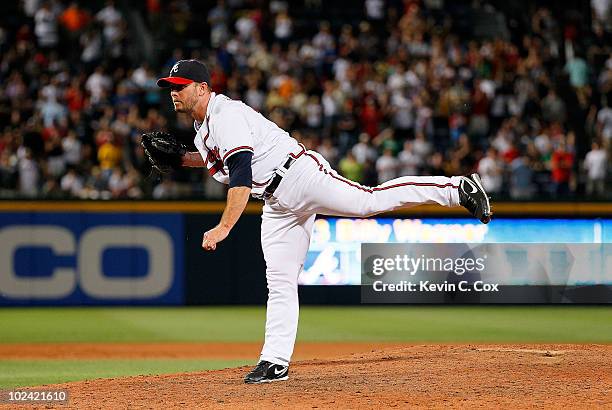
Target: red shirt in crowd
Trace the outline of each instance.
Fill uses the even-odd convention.
[[[72,4],[60,15],[59,20],[64,26],[68,30],[72,32],[76,32],[82,29],[89,23],[90,19],[89,14],[85,11],[80,9],[76,4]]]
[[[366,99],[366,103],[361,112],[360,117],[361,122],[363,129],[366,133],[372,137],[375,137],[379,132],[379,125],[383,117],[382,113],[377,109],[375,102],[371,99]]]
[[[569,182],[572,167],[574,159],[574,155],[572,153],[562,150],[558,150],[553,153],[551,158],[552,172],[552,181],[558,183],[562,183]]]

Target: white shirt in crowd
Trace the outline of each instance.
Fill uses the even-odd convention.
[[[367,160],[374,161],[377,156],[376,150],[370,145],[364,141],[360,141],[352,147],[351,151],[356,161],[360,164],[364,164]]]
[[[305,108],[306,116],[306,122],[309,127],[316,128],[321,126],[322,122],[322,111],[323,113],[322,107],[317,100],[313,100],[308,103]]]
[[[144,65],[141,65],[133,71],[131,78],[134,83],[138,86],[144,89],[146,85],[151,76],[150,75],[147,69]]]
[[[110,89],[112,85],[112,81],[109,77],[98,71],[96,71],[90,75],[85,84],[86,90],[90,92],[93,101],[98,102],[103,95],[105,91]]]
[[[43,0],[23,0],[23,7],[25,14],[29,17],[33,17],[38,10],[42,1]]]
[[[18,166],[19,172],[19,187],[20,193],[26,196],[36,196],[38,189],[39,175],[39,171],[37,163],[33,159],[26,157],[24,157],[19,160]]]
[[[236,20],[235,27],[239,34],[240,38],[247,40],[251,39],[256,28],[255,21],[247,15],[245,15]]]
[[[387,80],[387,88],[391,91],[401,91],[406,83],[406,77],[404,72],[397,70],[390,75]]]
[[[312,44],[316,49],[322,50],[326,50],[331,49],[335,46],[335,41],[333,37],[329,32],[320,31],[313,37]]]
[[[605,150],[600,148],[601,149],[593,150],[589,151],[586,156],[584,162],[584,168],[588,171],[588,175],[589,179],[594,180],[604,179],[606,177],[608,162],[607,154]]]
[[[102,22],[104,26],[103,30],[103,34],[106,40],[112,43],[118,40],[120,36],[121,32],[120,26],[122,19],[122,15],[114,6],[110,5],[99,11],[96,15],[96,20]]]
[[[394,157],[390,154],[385,154],[377,159],[376,164],[376,169],[378,173],[378,183],[381,184],[397,177],[397,172],[399,164],[398,159]]]
[[[322,96],[321,103],[323,108],[323,112],[326,117],[331,117],[337,114],[339,109],[339,104],[335,97],[332,93],[324,93]]]
[[[347,75],[349,67],[350,69],[351,63],[347,59],[340,57],[334,61],[332,68],[335,78],[339,83],[344,83],[347,79]]]
[[[418,167],[422,165],[422,158],[415,154],[412,148],[409,149],[405,149],[399,153],[398,157],[399,163],[401,167],[400,171],[400,175],[405,176],[418,175]]]
[[[39,44],[44,47],[53,47],[59,42],[58,34],[57,19],[54,13],[49,9],[45,8],[41,8],[34,14],[35,26],[35,34],[37,37]]]
[[[82,145],[80,141],[73,136],[70,133],[67,137],[62,140],[62,146],[64,153],[64,157],[65,161],[69,164],[74,165],[78,164],[81,160],[81,151]]]
[[[115,169],[111,175],[108,182],[108,186],[111,192],[120,192],[126,189],[127,187],[126,179],[123,173],[120,169]]]
[[[61,178],[60,186],[63,191],[68,192],[73,196],[80,196],[81,192],[83,188],[83,182],[82,178],[73,172],[69,172]]]
[[[263,92],[256,88],[250,88],[246,91],[245,98],[245,103],[257,111],[261,111],[264,108],[266,96]]]
[[[168,199],[177,197],[179,192],[175,182],[165,179],[155,187],[152,194],[153,198],[158,199]]]
[[[80,42],[82,47],[81,60],[86,63],[91,62],[101,57],[102,51],[102,39],[100,35],[96,32],[85,33],[85,34],[81,36]]]
[[[481,178],[484,189],[487,191],[495,193],[501,191],[503,181],[502,176],[502,170],[501,163],[499,160],[487,156],[483,158],[479,161],[478,168],[478,172]]]
[[[611,13],[612,4],[612,0],[591,0],[591,6],[595,16],[599,21],[604,22],[608,19]]]
[[[604,107],[598,112],[597,119],[597,123],[601,124],[602,130],[602,137],[605,139],[612,139],[612,108],[608,107]]]
[[[42,87],[41,92],[40,90],[41,95],[47,98],[48,99],[58,100],[60,96],[60,90],[55,83],[51,83]]]
[[[403,129],[409,129],[413,127],[414,123],[414,114],[412,101],[407,97],[401,93],[397,92],[392,94],[391,100],[391,104],[394,111],[393,120],[393,125],[398,128]]]
[[[552,145],[550,139],[548,135],[544,133],[542,133],[535,137],[534,142],[534,144],[539,153],[543,154],[547,154],[551,152],[552,150]]]
[[[276,38],[280,39],[284,39],[289,38],[292,34],[293,28],[292,21],[286,14],[282,14],[276,17],[275,24],[275,28],[274,32]]]
[[[365,0],[365,7],[368,18],[376,20],[380,20],[384,18],[385,1],[381,0]]]
[[[432,144],[428,141],[424,139],[416,138],[413,143],[413,149],[414,153],[422,159],[426,158],[428,156],[432,153],[433,149]]]

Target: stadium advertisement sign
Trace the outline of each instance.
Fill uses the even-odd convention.
[[[301,285],[358,285],[362,283],[361,243],[384,243],[391,244],[414,243],[470,243],[475,244],[494,243],[548,243],[567,244],[580,243],[587,244],[612,243],[612,219],[512,219],[496,218],[487,226],[470,219],[407,219],[375,218],[369,219],[321,218],[316,221],[303,272],[299,279]],[[534,285],[527,276],[521,276],[521,282],[514,285]]]
[[[0,305],[45,305],[184,304],[183,251],[183,218],[181,214],[84,213],[0,213],[0,301]]]
[[[82,210],[75,212],[57,210],[52,212],[20,211],[0,212],[0,305],[152,305],[175,304],[260,304],[266,301],[265,265],[259,243],[260,215],[244,215],[230,235],[214,253],[201,250],[201,233],[218,222],[218,213],[188,213],[165,211],[158,212]],[[360,303],[362,244],[461,244],[465,245],[523,243],[542,244],[612,244],[612,219],[496,219],[486,226],[469,219],[455,218],[382,218],[360,219],[321,217],[316,221],[303,271],[299,278],[301,301],[308,303]],[[587,303],[612,301],[610,272],[598,276],[609,282],[595,281],[583,272],[582,280],[573,274],[566,283],[536,282],[529,273],[514,269],[511,282],[500,283],[500,289],[507,285],[524,293],[537,293],[546,296],[527,300],[557,303],[569,301]],[[444,292],[431,299],[431,295],[421,301],[427,303],[504,303],[505,299],[495,292],[467,294]],[[561,286],[567,296],[568,286],[580,287],[579,293],[588,288],[588,297],[563,298],[551,293],[551,286]],[[610,267],[605,255],[601,267]],[[410,303],[420,303],[413,293]],[[596,286],[600,293],[592,294]],[[608,246],[599,248],[607,252]]]

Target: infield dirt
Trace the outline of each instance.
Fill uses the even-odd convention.
[[[170,409],[179,408],[353,408],[416,407],[439,408],[612,408],[612,345],[542,344],[459,344],[405,345],[308,343],[298,345],[296,352],[298,358],[317,357],[317,359],[299,360],[291,364],[289,381],[258,385],[245,385],[241,380],[250,367],[181,374],[102,379],[68,383],[44,387],[65,388],[70,392],[70,406],[57,406],[63,408],[102,408],[107,409],[148,408]],[[66,344],[63,351],[58,345],[21,345],[21,357],[75,357],[226,357],[232,352],[257,353],[259,344],[191,344],[192,349],[183,349],[186,345],[107,345]],[[6,344],[1,351],[14,359],[19,352],[5,350]],[[52,348],[44,353],[44,346]]]

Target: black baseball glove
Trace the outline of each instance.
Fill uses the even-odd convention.
[[[177,170],[181,168],[182,157],[187,151],[187,147],[176,139],[172,134],[160,131],[154,131],[142,135],[141,144],[152,168],[161,173],[167,173],[173,170]]]

